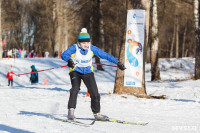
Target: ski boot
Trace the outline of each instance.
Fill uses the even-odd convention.
[[[70,108],[68,111],[68,117],[67,115],[68,120],[72,120],[72,122],[75,118],[74,113],[75,109],[74,108]]]
[[[97,121],[108,121],[109,119],[109,117],[105,115],[101,115],[100,113],[94,113],[94,116]]]

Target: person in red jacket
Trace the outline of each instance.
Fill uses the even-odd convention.
[[[11,86],[9,85],[13,86],[13,75],[17,75],[9,69],[9,70],[6,76],[8,79],[8,86]],[[10,83],[11,83],[11,84],[10,85]]]

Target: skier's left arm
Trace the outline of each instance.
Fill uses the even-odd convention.
[[[98,56],[103,59],[105,59],[113,63],[117,64],[117,65],[121,70],[125,70],[126,69],[124,65],[120,62],[119,61],[118,59],[117,59],[113,56],[107,53],[102,50],[91,44],[91,50],[93,51],[94,55]]]
[[[94,55],[98,56],[103,59],[105,59],[113,63],[114,63],[116,64],[120,61],[117,59],[113,56],[107,53],[95,46],[91,44],[91,49],[94,54]]]

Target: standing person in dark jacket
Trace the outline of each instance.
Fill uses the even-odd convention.
[[[70,91],[70,97],[68,103],[68,118],[69,120],[73,120],[75,119],[74,112],[76,107],[77,99],[77,95],[80,89],[81,81],[82,79],[90,94],[91,102],[91,108],[93,113],[96,120],[107,120],[108,118],[107,116],[103,115],[100,114],[100,94],[99,94],[94,75],[93,71],[92,58],[95,55],[99,56],[99,57],[107,60],[118,65],[118,66],[121,70],[125,70],[126,69],[124,65],[117,59],[111,55],[103,51],[90,43],[90,36],[87,32],[87,28],[82,28],[82,29],[78,37],[78,41],[77,43],[70,46],[67,50],[62,53],[61,58],[68,63],[70,73],[69,73],[71,81],[72,87]]]
[[[34,73],[31,73],[31,75],[30,80],[32,85],[38,83],[38,72]],[[30,72],[34,72],[37,71],[34,65],[31,66],[32,71]]]
[[[45,57],[45,53],[46,52],[42,51],[42,57]]]
[[[9,69],[7,75],[6,76],[8,79],[8,86],[11,86],[9,85],[13,86],[13,75],[17,75]]]

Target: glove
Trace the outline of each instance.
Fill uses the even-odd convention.
[[[72,59],[68,60],[68,66],[72,68],[76,67],[75,66],[75,65]]]
[[[118,62],[117,65],[119,69],[124,70],[126,69],[124,65],[120,62]]]

